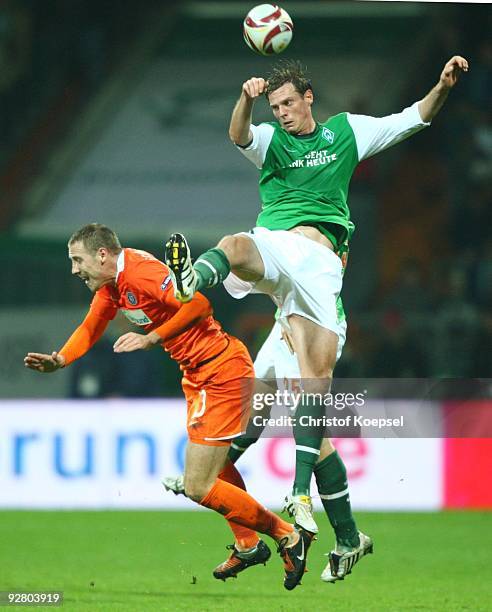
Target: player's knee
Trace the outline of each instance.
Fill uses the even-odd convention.
[[[209,483],[199,480],[185,481],[185,495],[189,498],[198,503],[207,495],[211,488],[211,486]]]
[[[203,490],[200,486],[192,485],[187,485],[189,486],[185,486],[185,495],[189,498],[196,502],[200,502],[205,496],[205,494],[202,494]]]
[[[234,252],[237,245],[236,244],[235,237],[232,235],[226,235],[221,239],[217,245],[217,248],[219,248],[223,250],[227,254],[230,252]]]
[[[331,382],[333,378],[333,368],[329,366],[324,366],[326,367],[321,367],[320,366],[319,371],[316,372],[315,376],[322,378],[322,379],[327,382],[324,383],[327,384],[331,386]]]
[[[244,236],[238,235],[229,235],[224,237],[223,237],[217,246],[225,253],[232,267],[244,265],[248,259],[248,252],[250,239]]]
[[[303,378],[306,378],[310,380],[312,385],[315,385],[323,388],[327,386],[330,388],[333,377],[333,368],[325,364],[315,362],[306,367],[306,372],[302,374]]]

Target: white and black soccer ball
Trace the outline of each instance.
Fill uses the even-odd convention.
[[[262,55],[278,54],[285,50],[291,41],[293,33],[293,23],[288,13],[276,4],[261,4],[251,9],[246,16],[243,26],[243,33],[246,44],[254,51]]]

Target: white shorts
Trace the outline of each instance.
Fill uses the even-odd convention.
[[[251,293],[263,293],[270,296],[279,309],[279,319],[282,325],[289,329],[287,318],[292,314],[298,314],[339,335],[340,331],[337,316],[336,302],[342,286],[342,263],[339,257],[330,249],[298,233],[281,230],[273,231],[260,227],[254,229],[252,233],[240,233],[253,240],[262,258],[265,269],[264,278],[254,283],[241,280],[231,272],[224,282],[225,289],[234,297],[240,299]]]
[[[300,371],[296,355],[291,353],[286,343],[282,338],[281,334],[282,330],[280,323],[276,321],[268,337],[261,347],[254,362],[255,376],[260,379],[301,379]],[[346,321],[342,320],[339,325],[337,354],[336,359],[340,358],[346,338]]]

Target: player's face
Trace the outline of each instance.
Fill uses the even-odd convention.
[[[77,242],[69,245],[69,257],[72,263],[72,274],[77,276],[84,281],[87,286],[91,291],[95,292],[103,286],[114,281],[116,276],[114,267],[111,263],[111,258],[109,258],[107,250],[103,248],[99,249],[96,254],[87,251],[82,242]]]
[[[289,133],[296,135],[301,135],[311,133],[315,128],[315,123],[312,116],[311,107],[313,100],[313,95],[311,90],[307,90],[303,95],[297,91],[292,83],[286,83],[282,86],[270,93],[268,97],[269,103],[275,117],[283,128]]]

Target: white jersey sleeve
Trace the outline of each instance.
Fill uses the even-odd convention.
[[[253,135],[253,141],[246,147],[236,146],[249,160],[255,164],[258,169],[262,168],[265,157],[274,133],[274,127],[268,124],[263,123],[257,126],[252,124],[250,128]]]
[[[419,131],[430,125],[430,122],[423,122],[418,107],[419,102],[415,102],[412,106],[405,108],[402,112],[379,118],[362,115],[347,113],[347,119],[354,133],[357,145],[359,162],[398,143]]]

